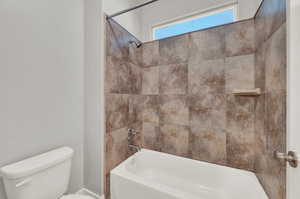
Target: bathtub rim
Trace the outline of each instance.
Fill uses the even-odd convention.
[[[176,198],[178,198],[178,196],[182,196],[183,191],[177,191],[176,189],[174,194],[174,189],[169,187],[169,186],[161,184],[158,185],[154,183],[150,182],[139,176],[129,171],[126,167],[130,162],[134,158],[142,153],[150,153],[154,155],[168,156],[169,157],[174,158],[178,160],[188,161],[192,163],[198,164],[200,163],[205,166],[211,167],[216,169],[221,168],[226,170],[229,172],[238,172],[240,176],[241,175],[248,177],[252,180],[254,180],[258,186],[258,191],[262,194],[263,194],[265,199],[269,199],[268,196],[265,191],[254,172],[237,168],[230,167],[207,162],[205,161],[196,160],[188,158],[162,152],[155,151],[143,148],[138,152],[132,155],[128,158],[122,162],[116,167],[110,171],[111,176],[114,175],[136,183],[140,184],[144,186],[149,187],[157,191],[166,193]],[[109,184],[112,186],[112,183]]]

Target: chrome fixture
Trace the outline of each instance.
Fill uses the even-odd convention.
[[[141,151],[141,147],[139,146],[134,145],[134,140],[133,140],[135,136],[136,136],[140,133],[134,129],[129,128],[128,131],[128,139],[127,137],[128,143],[128,147],[131,149],[137,150],[135,151],[137,152]]]
[[[142,46],[142,42],[138,41],[129,41],[130,44],[134,44],[137,48],[140,48]]]
[[[134,129],[129,128],[128,131],[128,141],[132,140],[131,139],[137,135],[138,135],[139,132]]]
[[[140,152],[141,150],[142,149],[138,146],[133,145],[129,145],[127,146],[131,149],[133,149],[137,152]]]
[[[145,6],[156,2],[160,0],[152,0],[147,2],[146,2],[138,5],[131,8],[127,9],[124,10],[111,15],[106,15],[106,18],[109,22],[109,20],[113,20],[114,19],[111,19],[115,17],[137,9]],[[136,47],[139,48],[141,47],[142,43],[141,41],[131,34],[136,40],[137,41],[132,41],[128,42],[131,44],[135,44]],[[127,32],[129,33],[128,30]]]
[[[298,167],[298,156],[296,152],[294,151],[289,151],[288,154],[277,151],[275,153],[275,157],[278,159],[283,160],[287,162],[288,162],[291,167],[296,168]]]
[[[110,19],[117,16],[124,14],[133,10],[136,10],[137,9],[153,3],[158,1],[160,0],[152,0],[141,4],[125,10],[121,11],[111,15],[107,16],[107,19]]]

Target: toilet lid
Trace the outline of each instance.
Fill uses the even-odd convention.
[[[94,199],[94,198],[89,196],[76,194],[72,194],[70,195],[66,195],[61,197],[60,199]]]

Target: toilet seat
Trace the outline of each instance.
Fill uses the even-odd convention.
[[[89,196],[77,194],[69,194],[71,195],[66,195],[61,197],[60,199],[94,199],[94,198]]]

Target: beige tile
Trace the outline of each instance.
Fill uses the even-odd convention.
[[[231,166],[231,167],[249,170],[254,171],[255,152],[254,150],[256,146],[255,143],[255,138],[254,133],[251,133],[239,131],[240,132],[229,132],[227,135],[227,164]]]
[[[175,125],[163,124],[160,126],[161,140],[161,148],[162,152],[169,153],[175,155],[187,157],[188,156],[189,146],[189,128],[185,126]]]
[[[123,59],[118,59],[114,57],[110,56],[109,55],[106,59],[105,76],[105,92],[107,93],[111,93],[126,94],[130,93],[131,88],[129,79],[130,77],[130,65],[122,60]]]
[[[186,125],[190,124],[189,123],[189,110],[186,96],[170,95],[162,95],[164,96],[160,96],[160,122],[171,124]]]
[[[190,113],[190,125],[196,127],[200,129],[212,129],[212,128],[216,129],[225,130],[226,128],[226,96],[221,94],[204,94],[195,96],[189,96],[188,102],[189,106]]]
[[[160,139],[160,133],[158,124],[153,123],[149,123],[145,122],[143,124],[143,133],[142,140],[143,148],[149,149],[151,150],[160,151],[161,146]]]
[[[226,57],[230,57],[234,56],[245,55],[249,54],[254,53],[255,49],[255,33],[254,20],[250,20],[244,21],[231,24],[227,26],[226,25],[225,42],[225,46],[226,50],[225,51]]]
[[[265,58],[266,76],[266,89],[274,91],[275,90],[279,91],[282,90],[286,90],[286,86],[287,62],[286,31],[286,27],[284,24],[279,30],[275,32],[273,36],[267,41],[266,46]]]
[[[128,151],[127,132],[127,128],[123,128],[112,132],[111,133],[106,135],[106,165],[107,171],[109,171],[114,168],[123,161],[128,158]]]
[[[226,81],[226,92],[231,94],[234,89],[253,89],[255,86],[255,78],[254,55],[252,54],[250,55],[246,55],[227,58],[226,58],[225,62],[226,66],[225,65]]]
[[[187,64],[173,64],[169,65],[163,65],[159,67],[159,93],[162,94],[185,94],[187,93],[188,81],[188,68]]]
[[[233,96],[234,95],[228,95],[227,98],[227,115],[226,113],[227,121],[227,130],[231,132],[240,132],[249,133],[253,134],[254,132],[254,98]]]
[[[146,96],[138,95],[129,95],[129,117],[128,119],[130,124],[143,121],[143,115],[144,105],[146,98]]]
[[[142,119],[143,117],[143,122],[153,123],[158,124],[159,122],[159,97],[154,95],[152,96],[145,96],[145,100],[143,110],[143,114]]]
[[[259,156],[259,154],[264,153],[267,151],[267,139],[265,125],[266,127],[266,108],[265,95],[260,95],[262,96],[257,97],[254,102],[254,121],[255,137],[256,137],[255,141],[256,145],[257,145],[255,149],[257,152],[257,156]]]
[[[274,158],[273,153],[271,154],[267,153],[269,154],[263,154],[260,156],[259,165],[256,169],[256,173],[259,180],[262,184],[269,198],[280,199],[285,199],[286,197],[286,168],[285,164],[281,162]]]
[[[160,63],[160,64],[164,65],[169,64],[173,64],[187,62],[188,58],[188,45],[189,39],[187,34],[183,35],[182,35],[165,39],[159,41]]]
[[[224,59],[217,59],[219,60],[214,60],[204,61],[197,64],[189,64],[188,72],[189,90],[189,94],[195,95],[199,94],[208,93],[222,94],[225,90],[225,63]]]
[[[129,63],[130,69],[129,84],[130,82],[130,94],[141,94],[142,92],[142,71],[140,67],[134,64]]]
[[[254,169],[255,154],[255,150],[257,146],[255,138],[254,115],[254,99],[247,97],[237,97],[229,95],[227,99],[227,157],[228,165],[232,166],[232,167],[250,170]]]
[[[159,67],[149,67],[151,68],[147,68],[143,69],[143,75],[142,90],[142,94],[147,95],[158,95],[159,93]]]
[[[159,53],[159,41],[151,41],[153,42],[148,42],[143,44],[142,47],[142,55],[143,67],[157,66],[159,63],[160,56]]]
[[[137,48],[136,45],[132,44],[130,44],[129,47],[129,60],[133,63],[141,67],[143,67],[142,56],[142,47]]]
[[[258,48],[255,54],[255,87],[257,88],[261,88],[263,92],[264,90],[265,92],[265,85],[266,73],[265,68],[265,58],[266,46],[265,44],[261,44],[259,50]]]
[[[261,6],[259,10],[258,9],[257,14],[254,20],[255,32],[255,48],[258,49],[259,49],[264,42],[266,38],[265,23],[265,18],[266,14],[265,9],[266,8],[265,6]]]
[[[105,109],[106,115],[106,132],[108,133],[115,130],[126,127],[128,125],[129,119],[129,99],[128,95],[110,94],[105,95],[106,99]]]
[[[190,45],[189,49],[190,53],[189,63],[192,64],[196,64],[200,63],[204,60],[212,60],[217,59],[224,58],[225,42],[224,38],[225,36],[224,28],[222,25],[221,27],[213,28],[201,31],[194,32],[190,34]]]
[[[224,131],[217,129],[204,129],[206,130],[196,127],[191,127],[190,149],[192,159],[193,159],[214,163],[226,165],[226,134]]]
[[[266,122],[266,132],[265,132],[267,136],[267,148],[269,152],[276,151],[276,150],[283,151],[286,149],[286,97],[285,93],[279,92],[274,92],[270,93],[267,93],[266,96],[266,116],[265,114]]]

